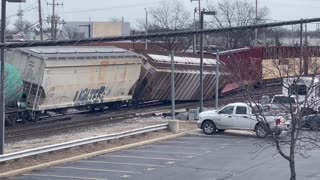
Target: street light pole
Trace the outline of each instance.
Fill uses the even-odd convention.
[[[193,38],[193,53],[196,54],[196,36],[194,33]],[[194,11],[194,30],[196,30],[196,18],[197,8],[195,8]]]
[[[203,106],[203,33],[201,33],[200,36],[200,112],[202,112]],[[203,11],[200,11],[200,30],[204,29],[203,28]]]
[[[204,57],[203,50],[203,33],[201,33],[200,36],[200,112],[202,112],[203,108],[203,55]],[[204,22],[204,15],[215,15],[217,14],[213,11],[207,11],[204,10],[200,11],[200,30],[203,30]]]
[[[174,52],[172,49],[170,56],[171,54],[171,95],[172,111],[172,120],[175,120],[175,84],[174,80],[175,78],[174,71],[175,67],[174,60]]]
[[[203,110],[203,33],[201,33],[200,36],[200,112],[204,111]],[[204,29],[203,28],[203,21],[204,15],[203,11],[200,11],[200,30]]]
[[[219,68],[220,64],[220,52],[218,48],[216,48],[216,86],[215,91],[216,89],[215,96],[215,109],[218,110],[219,102],[219,88],[220,72],[220,68],[219,70],[220,66]]]

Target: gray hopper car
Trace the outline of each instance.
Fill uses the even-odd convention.
[[[133,52],[127,50],[111,47],[96,47],[92,46],[84,47],[74,47],[70,46],[60,47],[41,47],[21,48],[10,50],[7,54],[7,62],[15,66],[22,73],[23,86],[28,108],[32,112],[31,119],[37,119],[38,116],[48,111],[55,111],[64,112],[69,108],[74,108],[79,109],[86,108],[117,107],[124,103],[129,103],[132,99],[131,89],[138,79],[140,74],[142,59],[143,57]]]

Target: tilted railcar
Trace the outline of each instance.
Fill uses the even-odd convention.
[[[171,101],[171,60],[169,56],[158,55],[154,54],[147,54],[145,59],[143,61],[140,77],[134,95],[134,102],[140,102],[156,100],[163,101]],[[176,56],[174,59],[175,67],[175,97],[176,101],[195,101],[200,99],[200,68],[199,58],[183,57]],[[204,86],[203,91],[205,100],[213,99],[215,95],[216,71],[216,60],[205,58],[204,63],[203,78]],[[225,84],[225,79],[226,73],[222,71],[219,80],[219,91]],[[220,63],[221,67],[225,64]]]
[[[24,99],[28,112],[30,112],[30,119],[38,119],[40,115],[45,114],[49,111],[65,112],[69,108],[81,109],[86,108],[103,108],[106,106],[110,108],[117,107],[132,100],[132,95],[131,90],[138,79],[140,74],[142,60],[142,56],[131,51],[112,47],[98,47],[90,46],[86,47],[58,46],[56,47],[35,47],[14,49],[8,52],[5,60],[20,71],[23,84]]]

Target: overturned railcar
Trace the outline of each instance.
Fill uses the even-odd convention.
[[[142,60],[142,56],[130,51],[113,47],[98,47],[90,46],[86,47],[58,46],[56,47],[35,47],[14,49],[9,52],[7,56],[8,62],[12,64],[21,71],[26,101],[30,110],[36,115],[48,111],[63,111],[69,108],[94,108],[106,106],[111,107],[115,107],[132,100],[132,95],[130,91],[139,78]]]
[[[145,59],[143,61],[140,77],[135,90],[134,97],[135,103],[140,102],[156,100],[163,101],[171,101],[171,60],[169,56],[165,56],[152,54],[147,54]],[[195,101],[200,99],[200,62],[199,58],[181,57],[176,56],[174,59],[175,65],[175,97],[176,101]],[[204,59],[203,81],[204,83],[204,99],[206,100],[213,99],[215,95],[216,71],[216,59]],[[226,74],[222,72],[219,79],[219,91],[225,84],[225,78]],[[219,64],[223,67],[223,64]]]

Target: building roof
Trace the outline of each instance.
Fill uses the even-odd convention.
[[[29,55],[34,56],[41,58],[46,58],[50,59],[55,58],[59,58],[80,57],[103,57],[101,56],[116,57],[120,56],[123,57],[139,57],[141,58],[142,56],[138,54],[128,50],[109,46],[103,46],[105,47],[99,46],[50,46],[46,47],[37,47],[23,48],[19,48],[18,51],[20,51]]]

